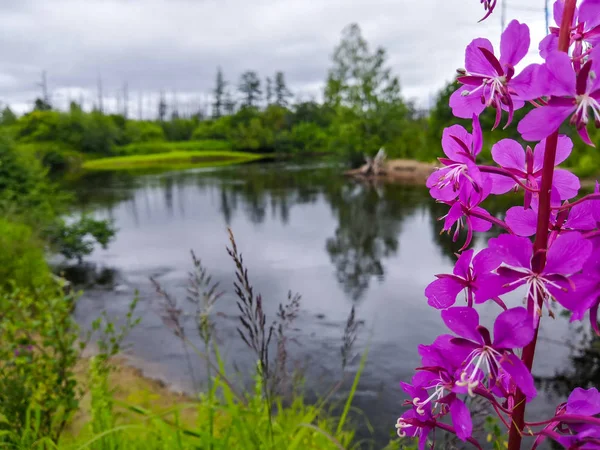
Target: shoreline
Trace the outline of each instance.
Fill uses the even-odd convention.
[[[429,176],[439,167],[435,164],[427,163],[414,160],[400,159],[393,159],[385,161],[378,173],[366,173],[370,166],[366,164],[356,169],[345,171],[344,175],[358,179],[398,183],[424,184]]]

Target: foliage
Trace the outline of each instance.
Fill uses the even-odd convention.
[[[0,294],[0,339],[2,343],[0,350],[0,428],[8,433],[8,442],[31,431],[30,427],[34,425],[39,436],[44,436],[56,442],[73,414],[78,408],[79,389],[76,383],[74,369],[79,353],[76,343],[78,336],[77,328],[71,316],[75,298],[62,292],[58,287],[52,285],[29,290],[19,288]],[[33,413],[35,421],[31,421]]]
[[[85,256],[91,254],[97,244],[106,249],[109,243],[115,235],[116,231],[110,222],[94,219],[84,215],[76,220],[67,222],[64,218],[57,221],[56,228],[51,234],[51,246],[56,249],[67,259],[77,259],[80,264]]]
[[[0,247],[2,251],[0,255],[0,291],[9,290],[14,285],[26,288],[30,288],[49,281],[50,277],[49,269],[46,263],[43,248],[43,244],[35,235],[32,229],[26,224],[11,222],[3,218],[0,222]]]
[[[252,71],[247,71],[241,75],[239,84],[238,89],[243,96],[244,100],[243,106],[248,107],[255,107],[260,99],[262,92],[260,86],[260,80],[256,72]]]
[[[222,140],[212,139],[198,139],[193,141],[177,142],[147,142],[115,147],[113,151],[114,156],[148,155],[152,154],[173,152],[190,151],[221,150],[231,150],[231,145],[227,142]]]

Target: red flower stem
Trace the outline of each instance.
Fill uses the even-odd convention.
[[[532,268],[539,273],[544,268],[546,261],[546,253],[548,242],[548,227],[551,211],[550,196],[552,188],[558,138],[558,128],[546,139],[546,150],[543,163],[541,184],[539,196],[539,207],[534,252],[542,252],[539,259],[539,267]],[[509,433],[508,450],[520,450],[524,426],[526,397],[517,387],[515,399],[515,407],[512,418],[512,423]],[[570,41],[570,29],[574,16],[576,5],[576,0],[566,0],[559,34],[558,50],[568,53]],[[523,350],[522,361],[530,372],[532,368],[536,349],[539,326],[539,319],[536,327],[533,340]],[[533,305],[541,309],[543,305],[543,297],[539,296],[538,305]]]
[[[469,215],[473,217],[476,217],[480,219],[485,220],[502,228],[509,232],[510,234],[514,234],[510,227],[503,221],[491,215],[487,215],[476,211],[469,211]]]
[[[557,207],[552,207],[553,210],[557,210],[560,211],[572,208],[574,206],[582,203],[586,201],[596,200],[600,200],[600,193],[595,193],[593,194],[589,194],[583,197],[572,203],[568,203]]]

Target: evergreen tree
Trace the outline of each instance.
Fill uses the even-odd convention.
[[[239,87],[239,91],[243,94],[244,98],[244,106],[249,107],[255,107],[262,94],[260,87],[260,80],[256,72],[252,71],[248,71],[242,74]]]
[[[287,87],[285,80],[284,73],[280,71],[277,71],[275,77],[275,90],[276,104],[280,106],[284,107],[288,105],[288,99],[292,97],[292,93]]]
[[[214,94],[215,100],[213,104],[213,117],[217,118],[221,117],[225,108],[225,91],[227,84],[224,78],[221,68],[219,67],[217,71],[216,82],[215,88],[213,92]]]

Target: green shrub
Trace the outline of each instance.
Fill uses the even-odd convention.
[[[56,442],[73,414],[77,410],[79,395],[74,370],[79,351],[76,345],[79,330],[71,317],[74,297],[64,295],[56,286],[31,290],[17,289],[11,292],[0,294],[0,340],[2,344],[0,348],[0,428],[3,432],[0,441],[10,446],[23,441],[22,437],[35,432],[39,438],[44,437]]]
[[[47,282],[50,276],[50,272],[45,260],[43,249],[43,244],[35,235],[30,227],[21,223],[14,223],[4,219],[0,219],[0,247],[2,251],[0,255],[0,286],[5,290],[13,284],[18,286],[31,288],[41,283]]]
[[[126,144],[147,142],[160,141],[165,141],[165,134],[162,127],[157,123],[145,121],[137,121],[129,120],[125,125],[125,133],[124,140]]]

